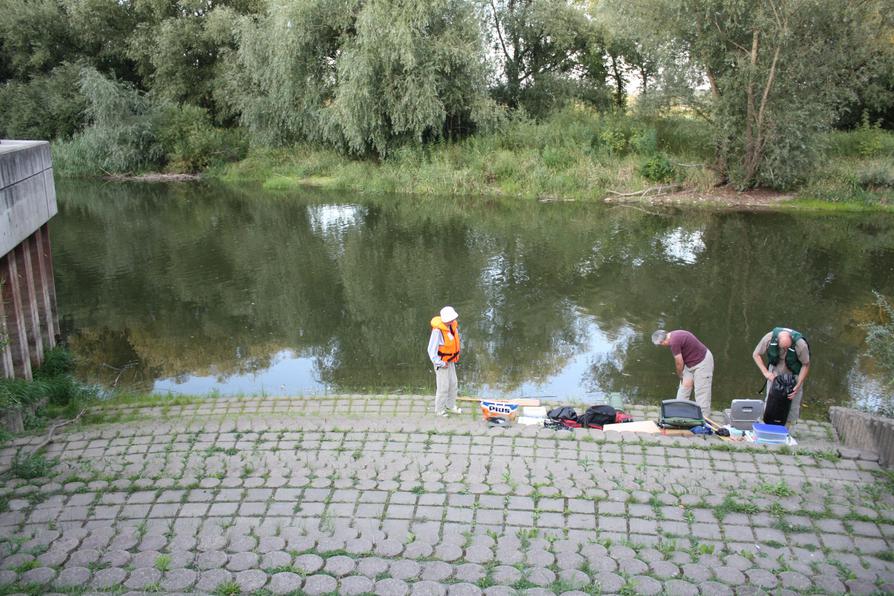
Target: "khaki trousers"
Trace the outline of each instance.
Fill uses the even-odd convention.
[[[435,368],[436,380],[435,413],[437,414],[456,407],[456,402],[458,385],[455,364],[451,362],[445,367]]]
[[[683,377],[679,386],[676,398],[689,400],[694,387],[695,401],[700,407],[704,417],[711,417],[712,382],[714,366],[713,354],[708,350],[703,360],[699,363],[690,368],[684,366]]]

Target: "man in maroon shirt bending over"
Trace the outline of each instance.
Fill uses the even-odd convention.
[[[690,399],[693,388],[695,393],[695,402],[701,407],[703,415],[707,417],[711,415],[711,388],[714,365],[713,355],[701,341],[691,332],[683,330],[675,330],[671,331],[657,330],[652,335],[652,340],[655,345],[669,346],[674,357],[677,375],[680,379],[677,395],[677,399]]]

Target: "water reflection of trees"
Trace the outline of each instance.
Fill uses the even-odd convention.
[[[426,387],[433,382],[423,352],[429,318],[446,302],[459,309],[468,349],[461,365],[464,384],[513,387],[553,375],[582,347],[590,322],[616,341],[614,353],[596,359],[582,389],[622,392],[640,401],[669,396],[674,386],[670,357],[647,341],[655,325],[693,329],[711,348],[717,360],[716,384],[719,401],[752,392],[759,381],[749,357],[754,344],[774,324],[790,324],[808,332],[817,359],[811,393],[832,400],[843,394],[861,336],[851,313],[870,300],[872,287],[890,292],[894,227],[889,220],[707,212],[663,216],[593,205],[509,205],[499,202],[336,198],[337,202],[361,207],[333,208],[331,195],[308,193],[289,197],[230,187],[92,185],[60,183],[65,213],[53,228],[60,302],[98,378],[110,379],[125,357],[137,361],[146,380],[192,373],[226,375],[264,369],[274,353],[286,347],[316,359],[321,380],[340,389]]]

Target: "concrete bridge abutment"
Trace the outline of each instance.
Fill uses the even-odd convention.
[[[43,363],[45,350],[56,345],[59,330],[48,221],[58,212],[49,143],[44,141],[22,141],[0,140],[0,256],[0,296],[0,374],[6,377],[32,378],[32,370]]]

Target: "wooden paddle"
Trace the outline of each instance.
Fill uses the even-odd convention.
[[[536,407],[542,405],[539,399],[522,398],[520,399],[508,399],[486,398],[458,397],[457,400],[467,402],[478,402],[487,401],[507,403],[519,405],[521,407]]]

